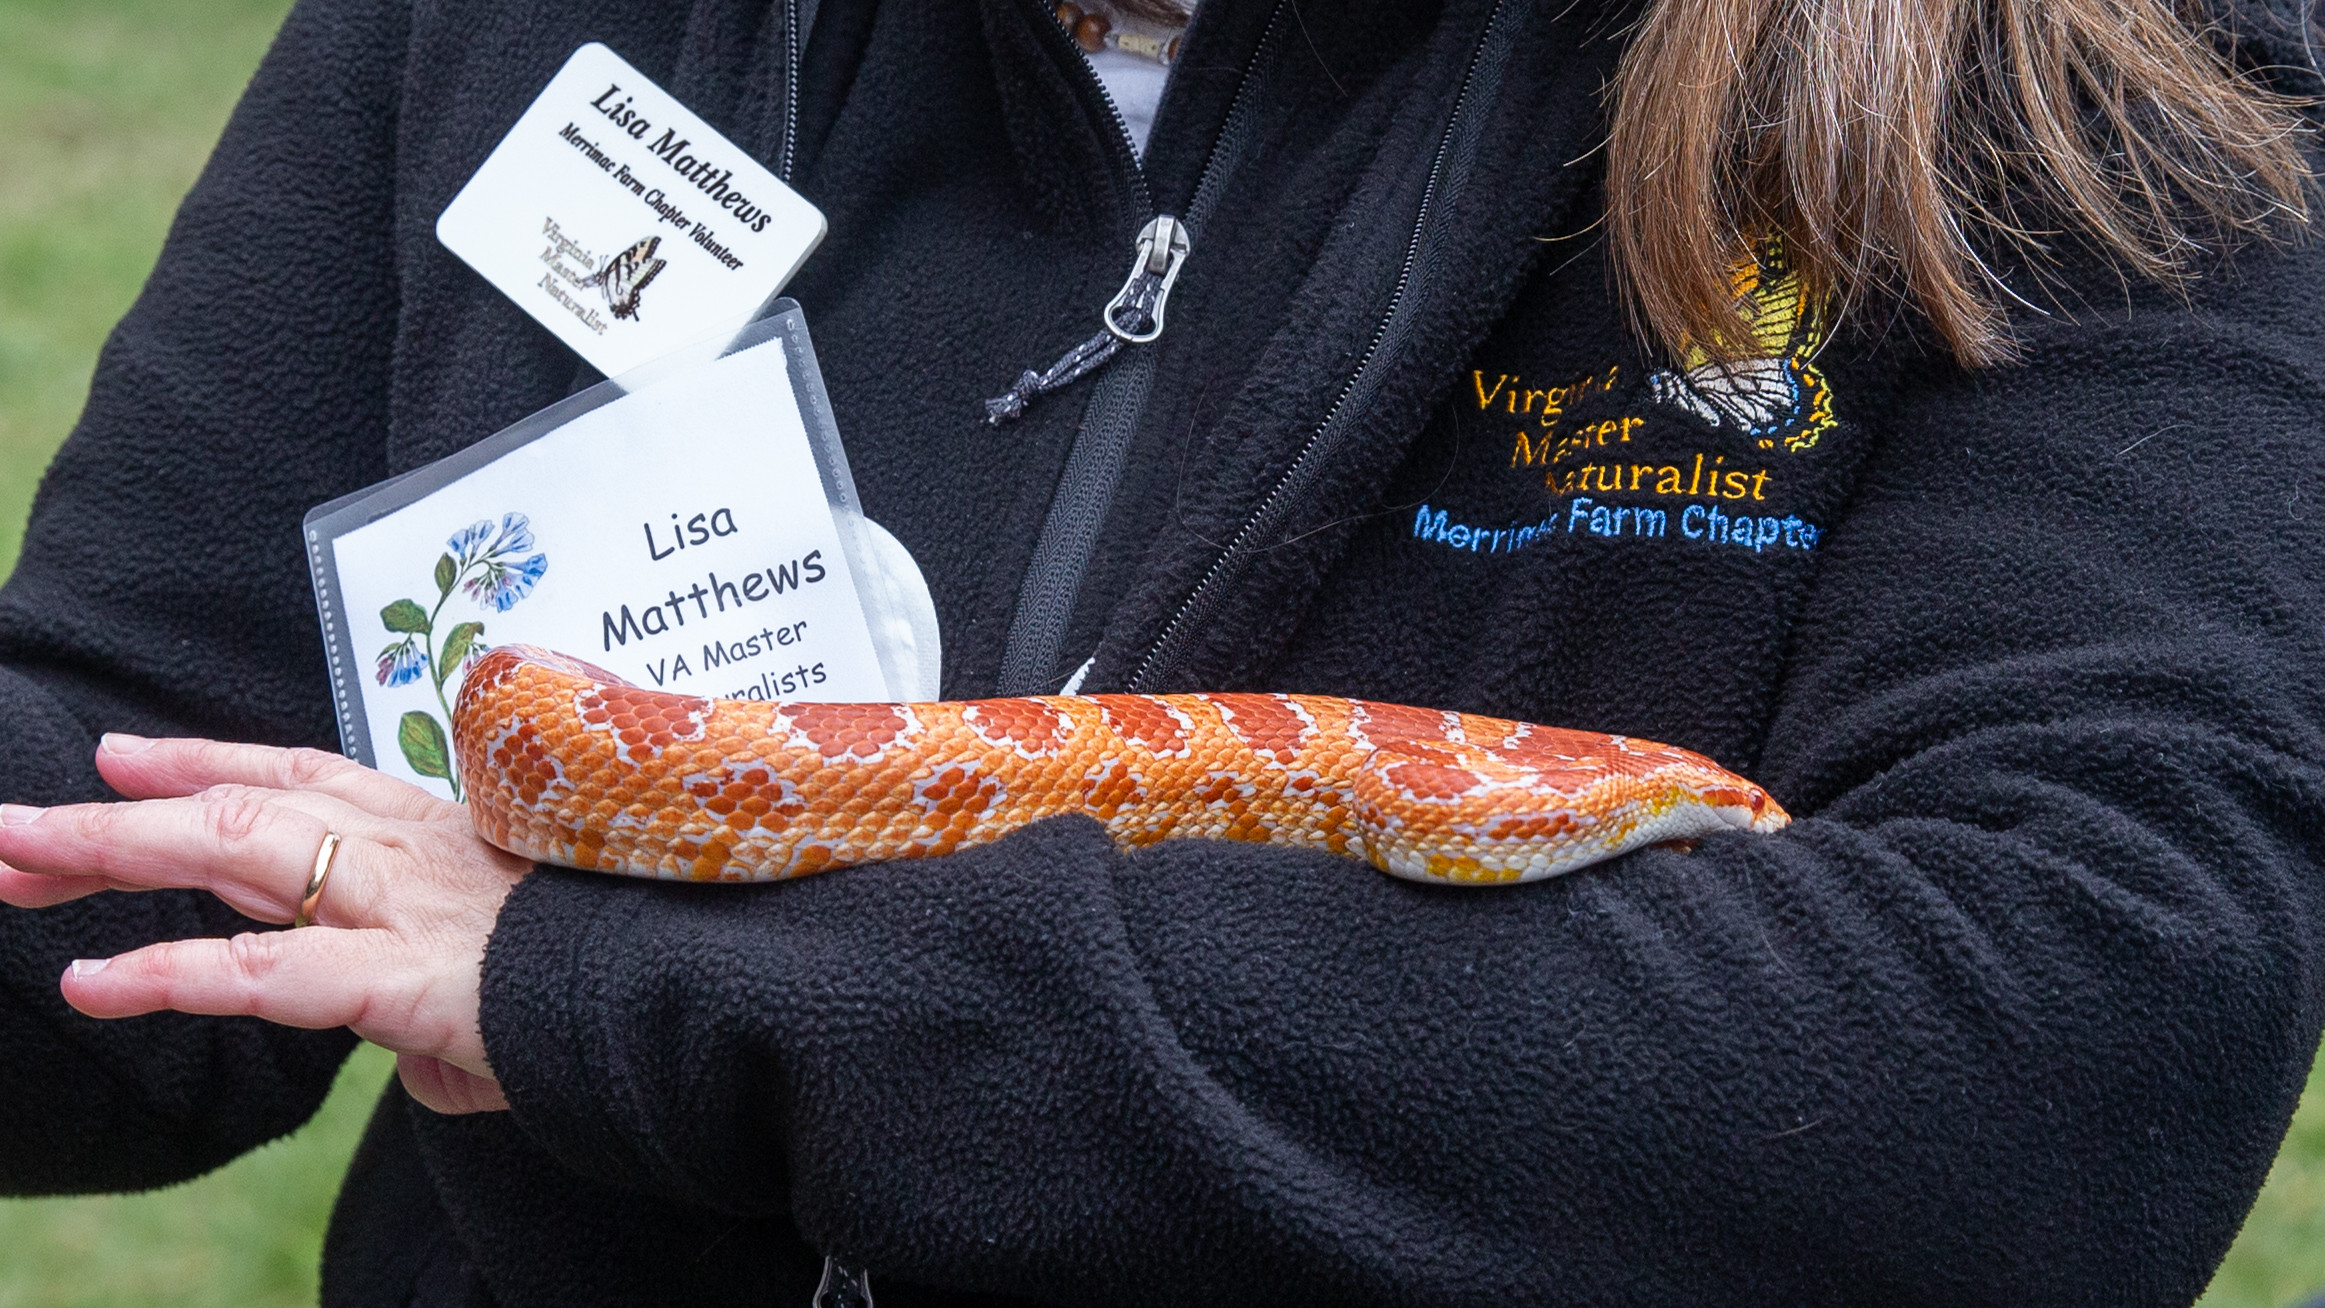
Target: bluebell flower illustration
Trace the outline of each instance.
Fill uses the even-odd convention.
[[[507,563],[497,556],[488,556],[462,588],[480,605],[504,612],[531,593],[546,569],[546,555],[534,554],[529,557]]]
[[[500,535],[488,552],[495,554],[512,554],[531,549],[534,544],[534,538],[530,530],[529,518],[526,514],[512,512],[504,515],[501,525]]]
[[[384,627],[404,638],[381,652],[377,675],[381,684],[396,688],[428,677],[443,717],[419,708],[403,713],[396,736],[403,755],[417,774],[446,781],[456,802],[463,798],[458,769],[444,725],[452,719],[450,688],[489,647],[482,639],[486,623],[460,620],[439,632],[438,619],[456,589],[465,593],[481,607],[504,613],[531,593],[546,571],[546,553],[534,552],[535,540],[527,514],[508,512],[496,524],[488,519],[476,521],[446,538],[447,552],[436,560],[432,575],[437,596],[431,607],[411,598],[399,599],[380,610]]]
[[[465,527],[448,539],[447,547],[455,562],[457,568],[464,569],[484,552],[485,543],[492,538],[495,526],[488,520],[482,520]]]
[[[480,520],[454,534],[447,542],[458,566],[464,567],[486,556],[503,556],[531,549],[534,543],[527,514],[512,512],[504,515],[497,529],[490,520]]]
[[[417,680],[427,672],[429,664],[428,653],[417,646],[414,637],[407,636],[404,640],[389,646],[380,655],[377,666],[377,679],[383,686],[398,687]]]
[[[538,553],[519,558],[535,544],[527,514],[507,512],[496,529],[489,520],[473,523],[447,540],[457,573],[467,577],[461,589],[478,604],[503,613],[530,594],[546,570],[546,555]]]

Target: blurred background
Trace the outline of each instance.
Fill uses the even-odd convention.
[[[11,568],[41,471],[77,416],[98,349],[151,268],[171,219],[288,5],[275,0],[0,0],[0,219],[0,572]],[[337,1184],[392,1060],[367,1045],[348,1063],[328,1104],[306,1128],[214,1174],[169,1190],[144,1195],[0,1201],[0,1308],[85,1308],[162,1305],[268,1308],[315,1303],[315,1263]],[[2285,1308],[2325,1289],[2325,1069],[2314,1072],[2282,1154],[2236,1245],[2203,1302],[2209,1308]]]
[[[78,415],[98,348],[151,269],[177,203],[191,183],[288,6],[287,0],[0,0],[0,215],[0,573],[13,568],[27,512],[43,467]],[[0,1308],[120,1308],[169,1305],[270,1308],[315,1304],[317,1255],[338,1182],[392,1062],[385,1052],[365,1046],[343,1071],[331,1101],[305,1129],[205,1178],[155,1194],[60,1200],[0,1200]]]

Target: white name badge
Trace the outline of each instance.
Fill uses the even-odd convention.
[[[827,226],[821,213],[748,155],[602,44],[590,43],[575,52],[441,215],[435,229],[442,243],[608,377],[620,374],[691,343],[743,325],[776,294],[820,242]]]
[[[940,654],[934,607],[909,553],[861,513],[800,311],[785,301],[776,316],[751,324],[731,344],[697,347],[574,396],[449,458],[317,508],[306,516],[305,531],[344,749],[354,759],[458,799],[463,792],[447,738],[462,678],[474,659],[494,644],[529,643],[578,657],[646,687],[708,697],[838,702],[936,699]]]

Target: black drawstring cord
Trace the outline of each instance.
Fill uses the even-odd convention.
[[[984,401],[988,424],[998,426],[1021,417],[1027,402],[1038,396],[1067,386],[1107,363],[1122,346],[1122,339],[1109,331],[1099,333],[1070,350],[1044,372],[1024,371],[1007,394]]]

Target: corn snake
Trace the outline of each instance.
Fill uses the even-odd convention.
[[[1765,790],[1701,756],[1668,745],[1458,713],[1320,696],[1265,694],[1105,695],[908,704],[828,704],[706,699],[638,688],[580,661],[524,646],[500,646],[470,668],[455,713],[454,741],[478,833],[493,844],[534,860],[639,876],[700,880],[774,880],[871,862],[943,855],[1057,814],[1084,813],[1105,824],[1120,847],[1181,836],[1306,846],[1358,859],[1407,879],[1462,883],[1528,881],[1557,875],[1646,845],[1692,839],[1725,829],[1774,832],[1790,820]]]

